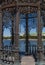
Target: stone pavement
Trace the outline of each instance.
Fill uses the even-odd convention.
[[[31,56],[26,56],[22,57],[21,61],[21,65],[35,65],[35,61],[33,57]]]

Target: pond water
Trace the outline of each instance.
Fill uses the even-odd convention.
[[[25,52],[25,47],[26,45],[25,40],[19,40],[19,51],[21,51]],[[37,45],[37,40],[29,40],[29,46]],[[11,43],[11,40],[3,40],[4,45],[8,45],[8,47]],[[45,40],[41,43],[43,43],[44,46],[45,44]]]

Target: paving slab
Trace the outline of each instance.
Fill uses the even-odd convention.
[[[32,65],[35,65],[35,61],[33,57],[34,56],[25,56],[23,57],[22,57],[21,61],[21,65],[30,65],[28,64]]]

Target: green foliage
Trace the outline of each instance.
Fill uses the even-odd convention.
[[[11,37],[3,37],[3,39],[11,39]]]
[[[29,34],[28,38],[31,39],[37,39],[39,37],[35,36],[30,36]],[[24,34],[23,36],[19,36],[19,39],[25,39],[26,37]],[[3,37],[3,39],[11,39],[13,37],[9,36],[11,37]],[[45,36],[42,36],[43,39],[45,39]]]

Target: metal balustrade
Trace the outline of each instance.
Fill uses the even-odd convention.
[[[9,62],[10,64],[10,62],[14,63],[14,59],[15,59],[13,55],[15,55],[13,54],[18,52],[11,48],[13,47],[10,46],[4,46],[3,49],[0,49],[1,52],[2,50],[2,54],[0,59],[4,62]],[[32,56],[36,59],[34,60],[37,60],[37,45],[30,45],[29,51],[29,55],[34,55]],[[45,55],[45,44],[43,48],[44,48],[43,52],[44,50],[44,57]],[[21,53],[24,53],[25,56],[25,52],[19,52],[21,58]]]

